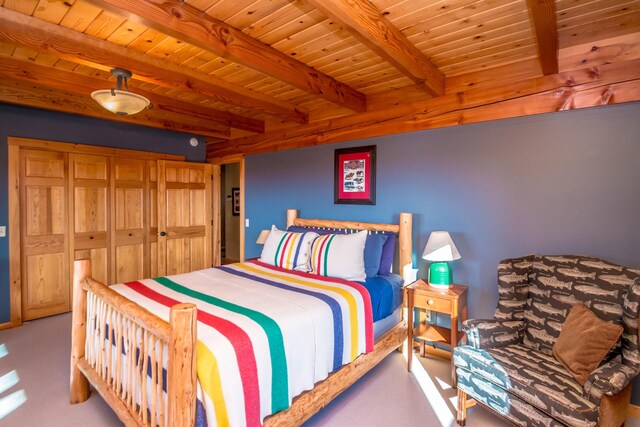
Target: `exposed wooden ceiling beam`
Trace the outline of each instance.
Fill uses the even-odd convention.
[[[4,79],[0,88],[0,102],[8,103],[67,113],[77,114],[96,118],[141,125],[151,127],[219,138],[229,138],[228,132],[220,133],[211,131],[210,127],[206,128],[177,121],[181,118],[174,115],[171,120],[160,118],[153,109],[144,111],[132,116],[117,116],[105,110],[88,96],[60,90],[51,89],[25,81],[10,79]]]
[[[306,0],[310,4],[341,24],[356,38],[417,83],[423,85],[426,90],[436,97],[444,94],[444,76],[419,49],[414,46],[380,11],[367,0]]]
[[[538,54],[544,76],[558,73],[558,53],[559,49],[556,12],[556,4],[555,0],[527,0],[527,4],[531,21],[536,37]]]
[[[596,67],[527,79],[505,85],[498,82],[481,88],[468,90],[431,99],[426,101],[410,103],[387,109],[321,121],[255,136],[229,140],[224,143],[208,146],[208,159],[240,154],[251,154],[296,148],[435,128],[484,121],[607,104],[640,100],[640,59]]]
[[[234,115],[227,112],[208,109],[203,107],[142,90],[136,88],[135,92],[146,97],[152,101],[152,115],[157,118],[172,121],[189,123],[205,129],[210,128],[211,132],[217,135],[229,135],[228,127],[234,127],[260,133],[264,133],[264,122],[257,120]],[[48,88],[67,91],[78,94],[88,96],[93,91],[113,87],[112,82],[59,69],[36,64],[32,62],[9,57],[0,57],[0,77],[26,81]]]
[[[474,88],[490,85],[498,79],[504,85],[528,78],[542,76],[541,68],[537,58],[532,57],[521,61],[497,67],[449,77],[446,77],[445,94],[452,94]],[[405,87],[377,93],[368,96],[368,111],[375,111],[403,104],[429,100],[432,97],[416,86],[407,86]]]
[[[143,80],[161,86],[191,91],[220,101],[263,112],[280,116],[301,123],[308,122],[307,114],[297,109],[294,105],[263,94],[228,83],[218,78],[181,67],[124,47],[113,44],[0,6],[0,38],[30,49],[55,55],[72,62],[84,64],[103,70],[119,67],[128,69],[134,73],[134,79]]]
[[[206,50],[285,82],[305,91],[321,96],[334,103],[358,112],[366,111],[366,96],[362,93],[251,37],[236,28],[205,13],[181,0],[85,0],[99,7],[124,16],[177,39],[182,40]]]

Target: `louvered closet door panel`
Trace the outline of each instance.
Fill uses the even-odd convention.
[[[212,266],[211,251],[211,223],[212,219],[211,188],[212,171],[211,165],[180,162],[158,161],[158,194],[159,200],[158,209],[159,227],[158,250],[159,260],[158,267],[160,275],[179,274]]]
[[[92,277],[106,284],[113,283],[110,265],[111,260],[110,245],[111,238],[109,230],[111,220],[110,205],[110,158],[102,156],[70,154],[73,218],[73,249],[74,259],[90,258],[92,262]]]
[[[148,207],[145,199],[147,176],[147,161],[142,160],[113,158],[112,163],[112,223],[111,227],[112,249],[111,255],[113,260],[111,273],[116,283],[131,281],[149,276],[150,270],[145,264],[145,259],[148,252]]]
[[[68,157],[63,153],[57,153],[22,149],[20,153],[20,167],[21,257],[22,281],[22,320],[29,320],[70,311],[70,302],[69,262],[67,246],[68,208],[66,195],[67,189]]]

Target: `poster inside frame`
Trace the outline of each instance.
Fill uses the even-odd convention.
[[[362,204],[375,205],[376,201],[375,197],[376,193],[376,145],[368,146],[339,149],[335,150],[334,202],[336,204]]]
[[[240,213],[240,190],[238,187],[234,187],[233,189],[232,187],[232,215],[237,217]]]

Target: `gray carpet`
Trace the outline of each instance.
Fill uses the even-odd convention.
[[[0,344],[5,343],[8,354],[0,359],[0,377],[14,369],[18,372],[19,382],[0,396],[5,397],[18,390],[25,390],[27,401],[0,421],[0,426],[48,426],[52,427],[87,426],[97,427],[120,425],[119,421],[97,393],[93,392],[88,402],[71,406],[68,401],[70,338],[70,313],[30,322],[19,328],[0,331]],[[450,388],[449,365],[447,361],[435,358],[418,359],[421,363],[414,363],[414,375],[407,374],[405,358],[395,351],[378,366],[306,423],[304,427],[347,426],[393,427],[409,426],[444,427],[455,426],[456,391]],[[469,409],[467,425],[471,427],[488,426],[505,427],[510,425],[483,408],[474,407]],[[631,418],[626,426],[640,427],[640,421]]]

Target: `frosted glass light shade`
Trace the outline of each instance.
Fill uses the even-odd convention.
[[[422,255],[422,258],[426,260],[439,262],[442,261],[450,261],[460,259],[461,257],[448,232],[444,231],[435,231],[431,233]]]
[[[95,91],[90,96],[100,105],[107,110],[115,114],[124,116],[131,115],[138,113],[149,106],[150,102],[148,99],[143,96],[127,91],[115,89],[106,89]]]
[[[270,230],[262,230],[256,242],[258,244],[263,244],[265,243],[270,232]]]

